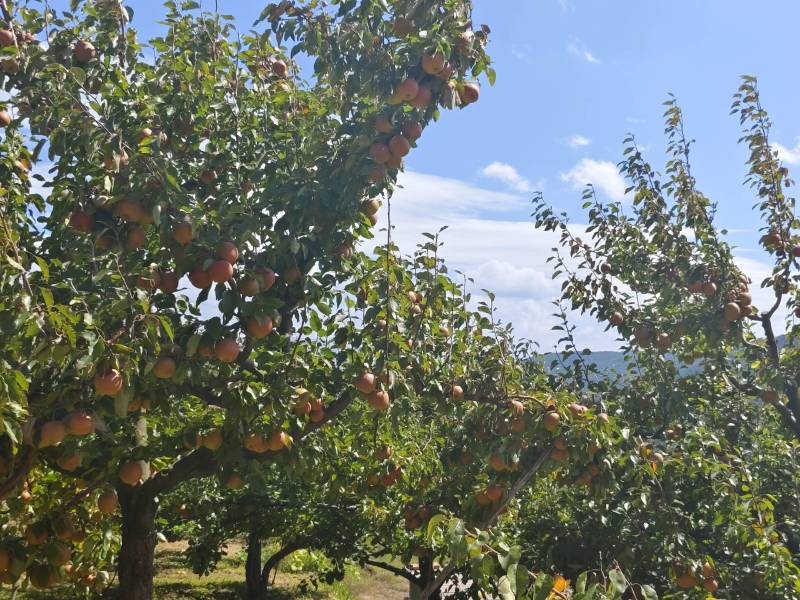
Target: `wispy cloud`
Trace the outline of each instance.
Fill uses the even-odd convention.
[[[570,2],[570,0],[558,0],[558,3],[563,13],[570,12],[573,8],[573,7]]]
[[[574,149],[589,146],[592,142],[592,140],[580,134],[575,134],[566,139],[566,144],[570,147]]]
[[[496,302],[501,320],[513,323],[517,335],[530,338],[540,343],[543,350],[551,349],[561,334],[549,328],[557,323],[551,301],[560,295],[560,281],[551,279],[552,265],[547,262],[552,247],[558,244],[558,234],[537,230],[528,218],[521,217],[520,209],[527,209],[527,200],[521,195],[491,190],[460,180],[413,172],[402,172],[391,204],[393,239],[404,253],[410,253],[422,239],[420,233],[427,231],[436,231],[443,225],[449,226],[442,236],[444,244],[440,254],[447,260],[451,273],[458,269],[475,280],[471,287],[477,298],[482,287],[498,293]],[[613,332],[606,332],[604,326],[588,316],[571,315],[578,328],[576,332],[579,347],[590,347],[594,350],[618,349]],[[771,274],[771,266],[750,258],[737,256],[737,262],[756,282]],[[770,287],[762,290],[753,285],[754,300],[761,306],[768,306]],[[573,234],[587,239],[584,225],[574,224],[569,227]],[[379,216],[379,227],[385,227],[387,222],[385,202]],[[371,251],[380,240],[365,242],[363,250]],[[611,163],[606,163],[612,174],[617,171]],[[589,180],[582,175],[579,180],[583,184]]]
[[[532,52],[531,47],[527,44],[513,44],[511,50],[511,54],[518,60],[525,62],[531,62],[532,58]]]
[[[588,184],[592,185],[614,201],[625,201],[625,190],[627,186],[616,165],[609,161],[601,161],[585,158],[578,162],[570,171],[561,174],[561,180],[571,185],[573,189],[580,190]]]
[[[558,234],[537,230],[527,216],[529,203],[522,195],[498,192],[459,180],[412,172],[403,172],[398,180],[401,185],[392,197],[391,210],[393,230],[392,239],[404,253],[409,253],[422,241],[421,232],[438,230],[443,224],[449,227],[442,235],[443,246],[439,255],[446,259],[451,273],[457,269],[475,281],[470,286],[475,298],[482,297],[480,289],[490,289],[495,293],[499,319],[513,323],[516,334],[539,342],[544,350],[550,350],[561,335],[550,327],[557,324],[551,302],[560,295],[560,281],[551,279],[551,265],[546,262],[553,246],[558,245]],[[614,337],[593,319],[574,315],[581,331],[580,344],[597,349],[611,349],[617,347]],[[385,203],[378,216],[379,227],[387,224]],[[585,226],[569,225],[575,235],[585,236]],[[371,251],[379,240],[365,243],[363,250]],[[513,207],[523,207],[519,210],[508,211]]]
[[[529,180],[525,178],[512,166],[506,163],[495,161],[482,169],[481,174],[486,177],[498,180],[503,183],[509,188],[517,192],[527,193],[535,190]]]
[[[400,187],[392,197],[402,197],[403,209],[412,214],[424,214],[433,206],[437,207],[436,211],[442,220],[446,221],[457,216],[461,218],[476,218],[485,212],[487,205],[496,214],[504,214],[517,213],[530,205],[526,198],[515,193],[494,191],[476,187],[464,181],[411,171],[405,171],[398,181]],[[393,203],[392,213],[394,218],[398,203]]]
[[[797,137],[794,148],[788,148],[778,143],[773,144],[778,153],[778,157],[782,162],[793,165],[800,165],[800,138]]]
[[[577,38],[573,36],[567,47],[568,52],[592,64],[599,64],[600,60]]]

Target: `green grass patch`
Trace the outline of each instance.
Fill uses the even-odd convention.
[[[327,560],[324,556],[314,553],[304,552],[292,557],[280,566],[267,600],[401,600],[406,597],[408,590],[407,582],[384,571],[370,569],[362,571],[357,566],[348,566],[344,581],[327,585],[321,583],[317,589],[301,592],[301,583],[309,581],[311,575],[325,567]],[[155,598],[159,600],[242,600],[245,596],[244,571],[245,553],[241,543],[234,542],[229,545],[227,555],[218,564],[218,568],[209,575],[201,577],[193,573],[183,554],[184,544],[163,544],[157,549],[156,558]],[[17,591],[16,600],[77,600],[72,590],[63,586],[43,591],[30,589]],[[0,589],[0,600],[11,600],[14,592],[7,586]],[[112,588],[103,598],[114,599],[114,593]],[[275,548],[265,548],[264,557],[268,556]]]

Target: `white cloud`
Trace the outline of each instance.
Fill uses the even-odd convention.
[[[585,158],[580,161],[569,171],[561,174],[561,180],[572,185],[573,189],[580,190],[588,184],[593,185],[611,199],[617,201],[624,201],[626,185],[615,164],[609,161],[601,161]]]
[[[448,227],[442,234],[443,247],[441,252],[452,275],[457,269],[475,281],[470,286],[474,298],[483,298],[482,287],[495,292],[499,318],[506,323],[513,323],[517,336],[538,341],[545,352],[551,350],[560,334],[550,328],[557,323],[552,302],[559,294],[561,281],[551,279],[552,267],[546,261],[559,240],[556,234],[537,230],[529,217],[530,205],[524,194],[500,193],[461,181],[413,172],[407,172],[400,175],[400,185],[391,200],[393,239],[404,254],[411,254],[418,243],[426,241],[421,232],[434,232],[444,225]],[[617,347],[614,336],[607,333],[591,318],[577,319],[583,333],[578,344],[598,349],[613,349]],[[378,234],[375,240],[366,243],[363,248],[368,251],[383,241],[383,234]],[[378,219],[378,227],[386,226],[386,202]],[[584,235],[584,227],[577,225],[573,228],[577,235]]]
[[[419,215],[430,214],[441,220],[477,216],[486,210],[490,210],[497,214],[516,212],[523,210],[529,212],[529,201],[515,194],[486,190],[471,185],[463,181],[415,172],[408,171],[401,174],[399,181],[400,188],[396,191],[392,200],[392,212],[400,211],[404,214],[415,214]]]
[[[481,170],[481,174],[487,177],[501,181],[503,183],[512,190],[523,193],[534,191],[534,188],[528,180],[520,175],[514,167],[506,163],[495,161]]]
[[[511,49],[511,54],[517,59],[523,62],[531,62],[532,57],[531,54],[531,47],[527,44],[520,45],[518,44],[514,44]]]
[[[772,144],[777,151],[780,160],[785,163],[793,165],[800,165],[800,138],[797,138],[794,148],[788,148],[778,143]]]
[[[558,3],[563,13],[564,12],[568,12],[572,10],[573,8],[571,5],[569,0],[558,0]]]
[[[567,145],[572,148],[577,148],[584,147],[589,145],[593,142],[584,136],[579,134],[573,134],[567,141]]]
[[[588,51],[584,51],[583,55],[585,59],[586,60],[591,63],[595,63],[596,64],[600,62],[592,53],[587,50]]]
[[[426,241],[421,232],[434,232],[444,225],[448,227],[442,234],[443,247],[441,251],[452,276],[457,269],[475,280],[470,286],[474,298],[484,297],[479,290],[483,288],[494,291],[499,315],[503,322],[513,324],[517,336],[538,342],[543,352],[552,350],[561,333],[550,328],[558,323],[552,301],[559,296],[561,281],[551,279],[552,264],[546,262],[558,240],[557,234],[537,230],[528,216],[529,204],[524,195],[496,192],[458,180],[407,171],[400,176],[400,184],[391,201],[393,238],[403,253],[411,254],[418,243]],[[614,333],[608,331],[592,317],[572,313],[569,318],[576,327],[576,342],[579,348],[589,347],[593,350],[616,350],[619,346]],[[754,301],[758,306],[767,306],[770,295],[769,290],[760,289],[759,282],[771,273],[770,266],[761,261],[739,255],[736,262],[755,281],[752,286]],[[569,227],[575,235],[588,239],[583,225]],[[379,233],[375,240],[366,243],[363,248],[369,251],[385,237]],[[379,227],[386,227],[386,202],[379,216]],[[587,177],[579,177],[582,186]]]
[[[594,56],[584,44],[577,38],[572,38],[567,47],[568,52],[592,64],[599,64],[600,60]]]

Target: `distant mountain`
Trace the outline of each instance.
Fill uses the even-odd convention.
[[[590,354],[581,356],[587,364],[595,363],[601,371],[613,370],[623,374],[626,370],[626,363],[623,352],[617,351],[598,351]],[[573,355],[566,360],[555,353],[546,353],[544,356],[544,366],[550,371],[553,360],[559,363],[559,359],[570,367],[577,356]],[[552,370],[557,373],[563,368],[558,364]]]
[[[627,370],[627,363],[623,352],[619,351],[600,351],[580,356],[588,364],[595,363],[601,372],[612,370],[622,374]],[[552,352],[543,354],[544,364],[545,368],[555,373],[562,371],[561,361],[571,367],[577,355],[572,355],[566,359]],[[699,363],[691,366],[684,366],[680,369],[682,373],[687,375],[699,372],[702,364]],[[786,335],[781,335],[776,337],[776,341],[779,348],[783,348],[786,344]],[[554,367],[550,367],[554,360],[558,363]],[[668,355],[671,359],[677,363],[676,359],[670,355]]]

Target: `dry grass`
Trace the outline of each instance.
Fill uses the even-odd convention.
[[[357,600],[403,600],[408,597],[408,581],[383,570],[368,568],[354,576],[348,576],[344,582],[353,598]]]
[[[242,545],[236,542],[229,544],[227,555],[211,575],[203,577],[196,576],[183,560],[184,543],[159,544],[156,553],[155,599],[162,600],[238,600],[245,598],[243,577],[244,551]],[[324,585],[305,593],[300,590],[301,584],[308,579],[308,573],[290,573],[279,570],[268,600],[403,600],[407,598],[408,588],[406,581],[382,570],[368,569],[363,571],[351,570],[344,581],[330,586]],[[72,600],[75,596],[66,590],[55,589],[45,591],[19,590],[15,600]],[[11,600],[12,592],[5,586],[0,592],[0,600]],[[113,592],[106,596],[113,599]]]

